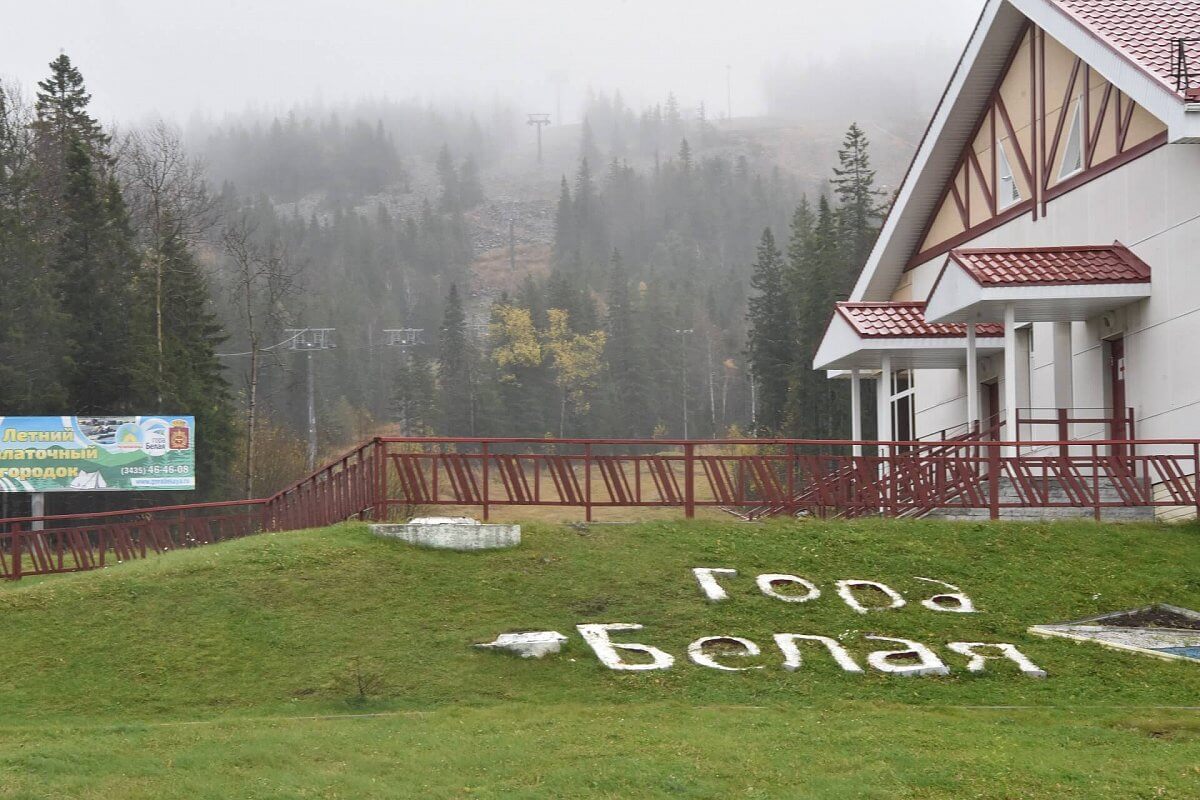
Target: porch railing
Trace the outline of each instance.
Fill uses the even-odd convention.
[[[0,577],[15,579],[28,575],[87,570],[155,554],[268,531],[323,526],[354,517],[383,520],[425,509],[452,508],[488,518],[495,510],[537,506],[580,509],[587,521],[606,508],[673,508],[692,518],[701,509],[759,509],[757,516],[809,514],[815,516],[917,516],[941,509],[984,510],[994,519],[1011,509],[1090,509],[1098,519],[1110,508],[1180,508],[1200,515],[1200,440],[1136,440],[1128,439],[1000,441],[978,434],[934,442],[864,442],[784,439],[718,440],[379,438],[369,441],[270,498],[67,515],[0,519]]]

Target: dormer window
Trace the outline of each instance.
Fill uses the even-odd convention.
[[[1083,167],[1083,135],[1081,101],[1076,101],[1072,117],[1072,121],[1067,136],[1063,160],[1059,175],[1060,181],[1082,171]]]
[[[998,157],[997,161],[998,177],[998,184],[997,201],[999,209],[1003,210],[1021,201],[1022,198],[1014,176],[1004,145],[998,140],[996,144]]]

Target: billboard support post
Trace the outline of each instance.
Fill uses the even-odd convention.
[[[41,517],[45,515],[45,493],[41,492],[35,492],[31,494],[31,517]],[[36,519],[31,522],[31,529],[35,531],[39,531],[44,529],[44,522],[40,519]]]

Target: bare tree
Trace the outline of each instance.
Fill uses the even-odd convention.
[[[172,239],[188,247],[196,247],[218,221],[218,206],[208,189],[202,161],[188,156],[177,129],[160,119],[148,128],[132,132],[121,139],[116,154],[123,190],[146,262],[154,271],[155,329],[157,351],[156,400],[161,404],[164,366],[164,272],[168,267],[165,249]]]
[[[283,251],[274,242],[264,248],[256,239],[256,225],[243,214],[222,227],[221,244],[229,265],[229,292],[245,327],[249,349],[244,355],[249,356],[249,367],[245,377],[247,392],[247,420],[244,487],[247,498],[253,497],[255,466],[255,437],[257,424],[259,371],[263,357],[286,343],[264,344],[265,338],[272,329],[278,329],[284,321],[284,300],[296,291],[298,271],[292,267]]]

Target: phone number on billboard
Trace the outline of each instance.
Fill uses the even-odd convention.
[[[191,473],[191,467],[187,465],[151,465],[153,466],[133,467],[123,467],[120,471],[122,475],[186,475]]]

